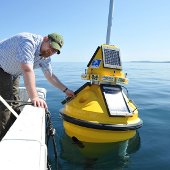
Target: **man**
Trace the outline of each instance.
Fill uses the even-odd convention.
[[[18,100],[18,96],[19,76],[23,75],[25,86],[27,90],[29,96],[33,104],[38,107],[47,108],[47,104],[43,99],[39,98],[36,89],[34,69],[40,67],[42,70],[47,80],[53,85],[58,88],[65,93],[68,97],[73,97],[74,95],[73,91],[69,90],[53,73],[51,67],[51,61],[50,56],[56,53],[59,54],[64,42],[62,36],[56,33],[49,34],[48,36],[42,37],[42,36],[30,33],[20,33],[8,39],[4,40],[0,42],[0,95],[6,100]],[[10,111],[0,102],[0,137],[4,136],[4,135],[12,124],[11,115]]]

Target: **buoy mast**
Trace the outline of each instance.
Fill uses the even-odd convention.
[[[109,10],[108,19],[107,33],[106,38],[106,44],[110,45],[108,44],[110,44],[110,40],[111,30],[112,25],[113,11],[114,0],[110,0]]]

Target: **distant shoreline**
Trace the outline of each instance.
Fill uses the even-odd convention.
[[[121,61],[124,63],[130,63],[128,62],[133,63],[170,63],[170,61]],[[83,63],[87,64],[89,61],[53,61],[53,63]]]
[[[129,62],[138,63],[170,63],[170,61],[131,61]]]

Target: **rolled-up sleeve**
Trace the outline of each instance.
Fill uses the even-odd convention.
[[[18,49],[17,50],[17,55],[16,57],[19,62],[23,64],[33,64],[34,62],[34,53],[35,49],[34,51],[34,45],[30,42],[32,41],[27,40],[22,42],[21,42]]]

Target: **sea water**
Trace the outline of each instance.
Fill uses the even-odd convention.
[[[64,93],[49,84],[40,71],[36,70],[36,82],[38,87],[43,87],[47,89],[47,101],[54,128],[56,129],[56,134],[55,138],[57,143],[57,159],[56,161],[52,143],[50,143],[49,150],[49,159],[53,170],[61,169],[64,170],[124,170],[122,169],[131,170],[170,170],[170,63],[125,62],[123,65],[123,71],[128,74],[129,84],[124,86],[128,89],[129,96],[135,103],[138,107],[139,111],[139,116],[144,122],[143,127],[138,130],[135,137],[127,141],[107,144],[91,144],[85,143],[83,147],[77,145],[66,135],[64,131],[61,117],[59,115],[59,110],[64,106],[60,103],[65,99]],[[87,63],[53,63],[53,71],[58,77],[69,89],[76,90],[86,82],[85,80],[81,80],[81,75],[86,68]]]

